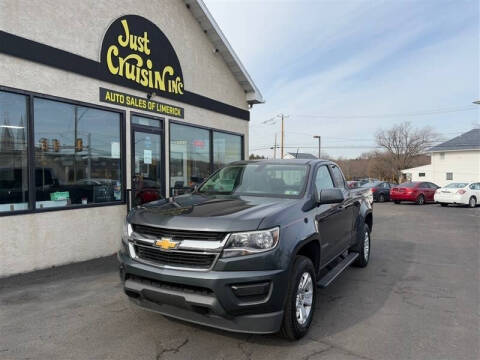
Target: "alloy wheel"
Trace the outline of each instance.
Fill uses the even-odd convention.
[[[364,243],[364,257],[367,262],[369,258],[370,244],[370,240],[369,233],[367,232],[365,232]]]
[[[309,272],[304,272],[300,278],[297,290],[296,297],[296,316],[297,322],[301,325],[306,324],[310,316],[312,310],[313,296],[313,283],[312,278]]]

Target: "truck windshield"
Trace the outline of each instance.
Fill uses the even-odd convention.
[[[199,189],[199,193],[237,195],[270,196],[280,197],[293,198],[300,197],[305,189],[308,171],[308,165],[263,164],[253,163],[251,164],[232,165],[223,168],[209,178]]]

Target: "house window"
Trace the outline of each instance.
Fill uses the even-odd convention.
[[[445,154],[446,153],[442,152],[440,154],[440,159],[443,160],[445,159]]]
[[[453,173],[451,172],[447,172],[446,175],[446,180],[453,180]]]
[[[425,172],[422,172],[418,173],[418,176],[421,177],[425,177]]]
[[[34,150],[36,199],[35,208],[63,207],[73,205],[85,205],[93,203],[104,203],[121,201],[121,167],[120,146],[121,126],[119,113],[44,99],[34,98]]]

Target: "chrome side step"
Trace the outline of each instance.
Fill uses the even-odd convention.
[[[324,288],[331,284],[351,263],[355,261],[355,259],[360,255],[357,253],[350,253],[324,276],[317,282],[318,287],[323,288]]]

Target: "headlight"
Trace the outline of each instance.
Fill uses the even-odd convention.
[[[127,220],[124,221],[123,230],[123,237],[126,239],[130,238],[131,234],[132,236],[133,230],[131,224],[127,222]]]
[[[235,233],[230,234],[224,249],[222,257],[229,257],[252,254],[270,250],[276,247],[279,239],[279,228],[278,227],[271,229],[258,231]]]

